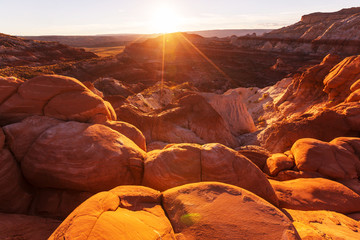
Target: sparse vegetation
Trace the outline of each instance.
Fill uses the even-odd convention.
[[[269,94],[268,93],[264,93],[261,98],[258,99],[258,103],[259,102],[263,100],[268,97],[269,97]]]
[[[273,104],[270,102],[266,103],[264,106],[264,110],[270,110],[268,109],[272,108]]]
[[[265,125],[266,123],[266,122],[263,116],[259,116],[261,117],[258,117],[257,121],[259,125]]]
[[[123,52],[125,47],[126,46],[117,46],[115,47],[103,47],[87,48],[83,48],[87,51],[92,52],[96,54],[101,57],[103,57],[114,56]]]

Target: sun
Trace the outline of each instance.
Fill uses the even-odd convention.
[[[155,9],[153,15],[152,27],[154,32],[157,33],[170,33],[178,31],[181,20],[180,16],[178,14],[174,9],[169,6],[160,6]]]

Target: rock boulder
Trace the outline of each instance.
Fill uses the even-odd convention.
[[[91,124],[75,122],[64,122],[46,130],[34,141],[21,163],[21,168],[26,179],[35,186],[43,188],[56,188],[74,190],[95,192],[103,190],[107,190],[119,185],[130,184],[140,184],[143,170],[143,159],[146,153],[138,147],[135,143],[123,135],[105,126],[98,124],[91,125]]]

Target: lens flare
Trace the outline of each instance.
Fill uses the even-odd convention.
[[[198,213],[188,213],[186,214],[185,214],[180,217],[180,221],[184,224],[188,226],[191,226],[195,224],[201,220],[201,215]]]

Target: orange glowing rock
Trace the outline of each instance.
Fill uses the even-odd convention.
[[[66,219],[55,231],[50,237],[49,240],[66,239],[122,239],[126,240],[131,239],[175,239],[174,233],[172,227],[161,206],[161,193],[157,191],[144,187],[138,186],[122,186],[107,192],[101,192],[90,198],[82,204],[71,214]]]
[[[155,150],[148,153],[144,165],[144,176],[142,184],[149,187],[163,191],[170,188],[189,183],[204,181],[217,181],[235,185],[248,190],[276,205],[278,204],[274,191],[262,171],[246,157],[235,151],[220,144],[206,144],[202,146],[195,144],[173,144],[168,146],[161,150]]]
[[[324,210],[335,211],[341,213],[351,213],[360,211],[360,197],[357,193],[340,183],[322,178],[298,178],[300,179],[279,182],[281,181],[270,180],[270,182],[274,188],[279,199],[280,208],[286,208],[298,210]]]
[[[6,124],[13,123],[21,120],[29,116],[36,115],[44,115],[64,120],[74,120],[84,122],[104,122],[107,120],[116,120],[116,115],[111,105],[85,87],[81,82],[73,78],[56,75],[43,75],[28,80],[23,83],[12,78],[1,78],[2,91],[7,98],[0,102],[0,124]]]

